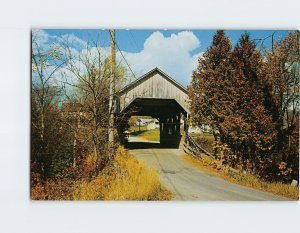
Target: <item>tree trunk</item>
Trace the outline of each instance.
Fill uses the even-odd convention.
[[[74,135],[73,148],[73,168],[76,168],[76,158],[77,144],[77,130],[76,130]]]
[[[96,141],[95,140],[93,141],[94,147],[94,161],[95,167],[96,169],[96,164],[98,160],[98,150]]]
[[[45,122],[45,118],[44,107],[42,107],[41,114],[41,123],[40,136],[41,142],[40,147],[40,151],[39,155],[40,165],[41,171],[43,175],[47,175],[45,173],[45,159],[43,154],[45,153],[45,147],[44,138]]]
[[[216,145],[217,145],[218,137],[214,129],[213,129],[214,143]],[[214,151],[214,155],[216,158],[217,154],[217,149],[215,146]]]

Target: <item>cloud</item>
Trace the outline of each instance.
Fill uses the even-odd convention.
[[[48,43],[49,36],[44,30],[38,29],[33,29],[32,32],[32,41],[34,41],[39,47],[43,47],[47,46],[47,41]],[[35,47],[34,43],[33,46]]]
[[[191,78],[192,71],[197,67],[197,58],[203,54],[201,53],[195,55],[191,55],[191,52],[200,47],[200,43],[199,39],[195,36],[193,32],[189,31],[182,31],[177,34],[173,34],[169,37],[165,37],[161,32],[155,32],[150,35],[146,40],[142,51],[138,53],[128,53],[124,52],[125,56],[132,68],[135,73],[140,76],[146,73],[155,67],[159,68],[172,77],[180,83],[184,85],[188,84]]]
[[[79,38],[73,34],[67,34],[63,35],[59,37],[57,37],[58,42],[66,42],[74,48],[78,49],[79,50],[86,48],[88,44],[87,42]]]
[[[200,41],[192,31],[182,31],[176,34],[172,34],[168,37],[164,36],[162,33],[157,31],[151,34],[145,41],[143,45],[143,48],[140,52],[134,53],[123,51],[122,52],[134,73],[136,77],[141,76],[157,66],[159,68],[184,86],[188,85],[191,79],[192,72],[197,66],[197,61],[199,56],[202,56],[202,53],[192,55],[194,51],[200,47]],[[53,39],[59,42],[65,42],[67,40],[73,51],[75,55],[84,54],[87,52],[88,43],[73,34],[66,34],[59,37],[57,36],[51,36],[42,30],[34,30],[34,33],[38,39],[38,43],[44,45],[50,45],[50,43]],[[110,48],[106,47],[101,48],[102,59],[110,55]],[[127,66],[123,60],[120,52],[117,52],[117,62],[121,62],[122,66]],[[89,47],[88,51],[96,57],[98,56],[96,48]]]

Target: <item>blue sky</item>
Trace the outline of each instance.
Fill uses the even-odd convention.
[[[196,68],[198,58],[210,45],[216,30],[123,30],[116,30],[116,40],[126,59],[137,77],[142,75],[153,68],[158,67],[185,86],[190,82],[192,70]],[[68,30],[64,29],[47,29],[40,32],[46,37],[41,43],[49,44],[56,38],[61,36],[72,35],[74,43],[73,47],[79,51],[84,48],[84,44],[88,41],[98,41],[101,47],[106,48],[110,46],[110,38],[108,30],[84,29],[72,29]],[[226,30],[226,35],[230,37],[234,46],[237,43],[240,35],[247,31],[253,39],[264,38],[272,34],[274,30]],[[278,30],[275,35],[275,41],[286,36],[289,31],[283,30]],[[271,38],[264,41],[267,48],[271,48]],[[117,59],[122,59],[122,57],[117,55]]]

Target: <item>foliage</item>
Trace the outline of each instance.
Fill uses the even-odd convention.
[[[60,178],[57,178],[53,179],[48,179],[45,181],[40,182],[32,186],[31,192],[31,196],[32,200],[72,200],[72,188],[74,181]]]
[[[228,150],[224,155],[225,162],[234,167],[238,166],[265,179],[287,181],[298,178],[299,170],[298,166],[299,160],[298,142],[299,138],[298,132],[299,104],[299,32],[291,32],[286,38],[274,44],[272,51],[268,52],[266,58],[256,50],[256,46],[247,33],[242,35],[236,46],[232,50],[229,38],[226,37],[224,31],[216,31],[212,44],[199,60],[198,68],[193,73],[193,78],[189,90],[189,96],[191,100],[191,109],[194,122],[199,125],[208,124],[213,128],[215,143],[220,142],[229,146]],[[215,148],[215,157],[219,148]],[[286,166],[278,166],[284,162]]]
[[[193,121],[200,125],[205,124],[211,125],[214,133],[215,133],[219,118],[223,117],[222,116],[218,105],[221,98],[223,94],[218,91],[224,86],[225,76],[227,69],[227,65],[228,55],[231,50],[231,44],[229,38],[226,37],[224,31],[218,31],[214,37],[212,44],[202,57],[200,57],[198,61],[199,63],[197,69],[193,72],[193,76],[191,84],[188,89],[189,93],[189,97],[191,101],[191,105],[192,117]]]
[[[111,61],[107,56],[103,56],[101,48],[96,43],[92,48],[88,42],[86,48],[77,53],[73,48],[71,38],[64,37],[56,38],[56,42],[51,46],[46,46],[40,42],[38,35],[33,29],[32,38],[32,102],[31,109],[32,113],[31,130],[31,172],[38,174],[43,181],[60,177],[68,177],[74,179],[79,179],[83,176],[93,177],[99,173],[114,156],[115,148],[108,147],[108,113],[109,85],[111,73]],[[116,89],[118,90],[125,84],[127,72],[123,66],[116,66]],[[93,166],[89,169],[83,164],[93,154]]]
[[[39,45],[36,40],[35,34],[33,32],[32,51],[32,98],[31,107],[32,111],[31,132],[31,166],[32,172],[41,174],[42,178],[54,177],[60,175],[68,163],[72,160],[71,143],[71,136],[67,128],[63,126],[60,120],[61,118],[59,106],[59,99],[61,92],[61,88],[55,85],[56,78],[56,74],[63,64],[63,62],[59,60],[61,56],[58,46],[51,46],[48,50]]]

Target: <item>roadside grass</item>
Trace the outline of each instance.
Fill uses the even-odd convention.
[[[221,165],[221,162],[208,157],[196,158],[192,156],[188,155],[184,155],[183,160],[189,163],[198,169],[203,170],[213,175],[215,175],[230,182],[256,189],[263,191],[270,192],[276,195],[278,195],[296,200],[299,200],[299,186],[294,187],[290,185],[277,182],[273,182],[271,183],[267,182],[263,182],[253,175],[232,169]]]
[[[173,196],[171,192],[166,189],[161,185],[159,177],[156,171],[148,169],[144,164],[138,161],[122,147],[120,147],[117,152],[115,160],[111,165],[104,169],[98,177],[89,182],[87,181],[82,181],[77,183],[74,188],[74,199],[77,200],[170,200]]]
[[[173,194],[161,185],[159,177],[156,171],[148,169],[144,164],[138,161],[122,147],[119,147],[116,153],[116,158],[101,171],[99,175],[91,180],[87,178],[82,178],[76,181],[69,179],[51,179],[33,186],[31,190],[31,196],[32,200],[168,200],[172,199]]]

